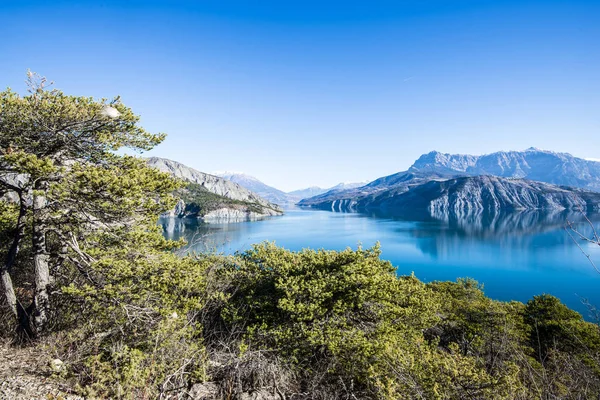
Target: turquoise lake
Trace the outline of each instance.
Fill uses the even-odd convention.
[[[600,308],[600,276],[565,229],[567,221],[574,221],[578,230],[587,235],[592,235],[592,227],[580,214],[563,212],[552,213],[538,212],[511,213],[490,216],[482,215],[436,218],[420,216],[398,218],[386,216],[299,209],[291,209],[283,216],[259,221],[224,224],[203,224],[191,219],[163,218],[161,222],[166,237],[173,239],[183,237],[191,244],[182,251],[214,251],[230,254],[250,248],[252,244],[267,240],[291,250],[299,250],[303,248],[342,250],[347,247],[356,248],[359,243],[364,247],[369,247],[380,241],[383,259],[389,260],[398,268],[398,274],[414,274],[423,281],[452,280],[462,277],[471,277],[483,284],[485,293],[492,298],[503,301],[516,300],[525,302],[535,295],[546,293],[554,295],[589,319],[594,319],[585,301]],[[600,266],[600,246],[578,241],[583,250]],[[591,224],[598,229],[600,216],[590,215]]]

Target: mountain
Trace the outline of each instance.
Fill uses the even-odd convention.
[[[591,191],[600,189],[600,163],[577,158],[565,153],[557,153],[531,148],[522,152],[499,152],[482,156],[444,154],[435,151],[421,156],[408,170],[380,178],[359,188],[324,193],[301,201],[298,205],[338,211],[358,211],[383,209],[390,211],[425,209],[430,213],[455,212],[460,210],[541,209],[574,209],[580,201],[589,208],[595,208],[600,202],[600,194]]]
[[[349,182],[344,182],[337,185],[326,190],[329,191],[336,191],[352,189],[356,188],[361,187],[369,183],[370,182],[366,181],[364,182],[359,182],[355,183]]]
[[[231,172],[216,172],[213,174],[229,181],[236,183],[245,188],[253,192],[272,203],[280,205],[286,205],[295,203],[297,199],[289,194],[275,188],[264,183],[252,176],[243,173]]]
[[[476,176],[474,177],[464,177],[442,181],[431,181],[394,196],[379,196],[369,203],[368,207],[375,207],[383,210],[426,209],[432,214],[440,214],[451,213],[456,215],[483,212],[493,213],[502,210],[576,210],[580,208],[589,211],[600,211],[600,193],[586,190],[560,186],[539,182],[521,179],[512,179],[490,176]]]
[[[296,197],[297,201],[310,198],[312,197],[324,195],[328,193],[332,194],[342,191],[349,190],[361,187],[369,182],[349,183],[344,182],[330,188],[325,189],[315,186],[311,187],[290,192],[288,194]]]
[[[411,179],[409,184],[396,186],[390,189],[375,191],[368,193],[363,192],[352,198],[346,194],[337,199],[330,198],[318,201],[314,198],[300,202],[300,204],[335,211],[353,211],[380,210],[386,213],[399,215],[423,211],[438,218],[445,214],[465,215],[484,212],[491,213],[502,211],[529,210],[577,210],[600,211],[600,193],[582,189],[560,186],[539,182],[520,179],[489,176],[468,176],[444,180]]]
[[[275,204],[282,206],[287,206],[296,204],[300,200],[318,195],[330,191],[337,191],[350,189],[362,186],[368,182],[356,183],[341,183],[333,187],[326,189],[315,186],[303,189],[292,191],[287,193],[266,184],[251,175],[239,172],[219,172],[211,174],[235,183],[257,194],[261,197]]]
[[[297,190],[289,192],[288,191],[288,195],[292,196],[298,200],[315,196],[324,193],[328,191],[328,189],[321,188],[316,186],[306,188]]]
[[[389,192],[388,196],[405,192],[411,188],[433,180],[445,180],[455,176],[431,173],[430,174],[417,171],[413,172],[404,171],[377,179],[365,185],[350,189],[329,191],[313,197],[301,200],[298,205],[303,206],[307,206],[324,209],[330,209],[340,211],[348,211],[360,209],[364,209],[367,204],[380,193]]]
[[[600,162],[575,157],[567,153],[559,153],[530,148],[524,151],[502,151],[490,154],[479,156],[439,153],[435,151],[423,155],[410,167],[409,171],[432,172],[448,174],[459,174],[472,176],[479,175],[492,175],[502,177],[522,178],[559,185],[572,186],[596,191],[600,191]]]
[[[180,190],[176,193],[181,200],[174,209],[168,214],[172,216],[200,218],[207,222],[232,222],[259,219],[267,216],[282,215],[282,210],[275,204],[271,203],[245,188],[235,183],[216,176],[198,171],[175,161],[156,157],[152,157],[147,160],[148,165],[159,170],[170,174],[189,183],[185,188]]]

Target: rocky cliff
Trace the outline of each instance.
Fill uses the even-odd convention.
[[[520,179],[509,179],[490,176],[477,176],[475,177],[464,177],[442,181],[432,181],[418,186],[398,195],[384,197],[380,196],[369,203],[367,207],[376,207],[384,210],[419,209],[427,209],[432,215],[450,213],[457,215],[483,211],[492,213],[504,210],[577,210],[596,211],[600,210],[600,193]]]
[[[177,195],[181,199],[175,208],[165,215],[178,217],[199,218],[209,223],[235,222],[259,219],[270,216],[282,215],[283,213],[279,206],[269,202],[252,192],[235,183],[216,176],[198,171],[175,161],[156,157],[148,158],[148,165],[190,183],[187,187],[178,191]]]

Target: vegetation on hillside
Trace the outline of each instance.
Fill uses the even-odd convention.
[[[218,209],[225,208],[237,209],[250,212],[261,213],[265,211],[263,206],[255,203],[233,199],[210,192],[204,186],[194,183],[188,183],[185,187],[180,189],[176,192],[176,196],[184,201],[185,205],[184,215],[200,217],[204,216],[210,212]]]
[[[9,90],[0,94],[0,184],[3,196],[0,206],[0,241],[2,284],[0,333],[36,346],[40,338],[51,344],[48,353],[64,362],[54,373],[86,397],[131,399],[184,398],[186,393],[203,391],[208,398],[241,399],[251,395],[284,399],[584,399],[600,396],[600,329],[547,294],[535,297],[527,303],[491,301],[473,280],[424,284],[413,276],[400,276],[390,263],[380,259],[380,247],[342,251],[306,250],[295,253],[265,242],[234,256],[207,254],[179,257],[171,251],[181,244],[164,239],[157,225],[158,215],[174,206],[173,192],[180,184],[133,157],[114,155],[118,148],[151,149],[163,136],[149,134],[137,125],[137,117],[117,99],[111,102],[71,96],[45,88],[45,81],[31,74],[29,95],[23,97]]]

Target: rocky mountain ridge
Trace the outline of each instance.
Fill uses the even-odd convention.
[[[558,186],[550,184],[522,179],[509,179],[492,176],[477,176],[473,177],[463,177],[441,181],[433,180],[396,196],[386,197],[382,196],[369,205],[384,209],[411,209],[426,208],[431,214],[438,214],[451,213],[456,215],[483,212],[493,213],[502,210],[518,211],[523,210],[573,210],[582,209],[588,211],[598,211],[600,207],[600,193],[579,189]]]
[[[477,210],[572,209],[582,206],[589,209],[596,209],[600,203],[600,194],[593,191],[600,188],[600,163],[577,158],[565,153],[557,153],[531,148],[522,152],[499,152],[484,156],[456,155],[434,152],[422,155],[408,170],[380,178],[359,188],[334,192],[329,192],[300,201],[298,205],[338,211],[384,210],[398,212],[405,210],[425,209],[432,214],[464,212]]]
[[[182,179],[191,184],[177,193],[181,199],[173,210],[165,215],[177,217],[199,218],[206,222],[215,223],[234,222],[259,219],[270,216],[283,215],[282,210],[278,205],[271,203],[245,188],[235,183],[213,175],[201,172],[172,160],[156,157],[147,158],[148,165],[161,171],[168,173],[177,178]]]
[[[560,153],[532,148],[522,151],[501,151],[489,154],[478,156],[442,153],[435,151],[422,155],[409,169],[409,171],[432,172],[447,174],[457,174],[473,176],[480,175],[491,175],[501,177],[523,178],[547,183],[577,187],[596,191],[600,191],[600,162],[575,157],[568,153]]]

